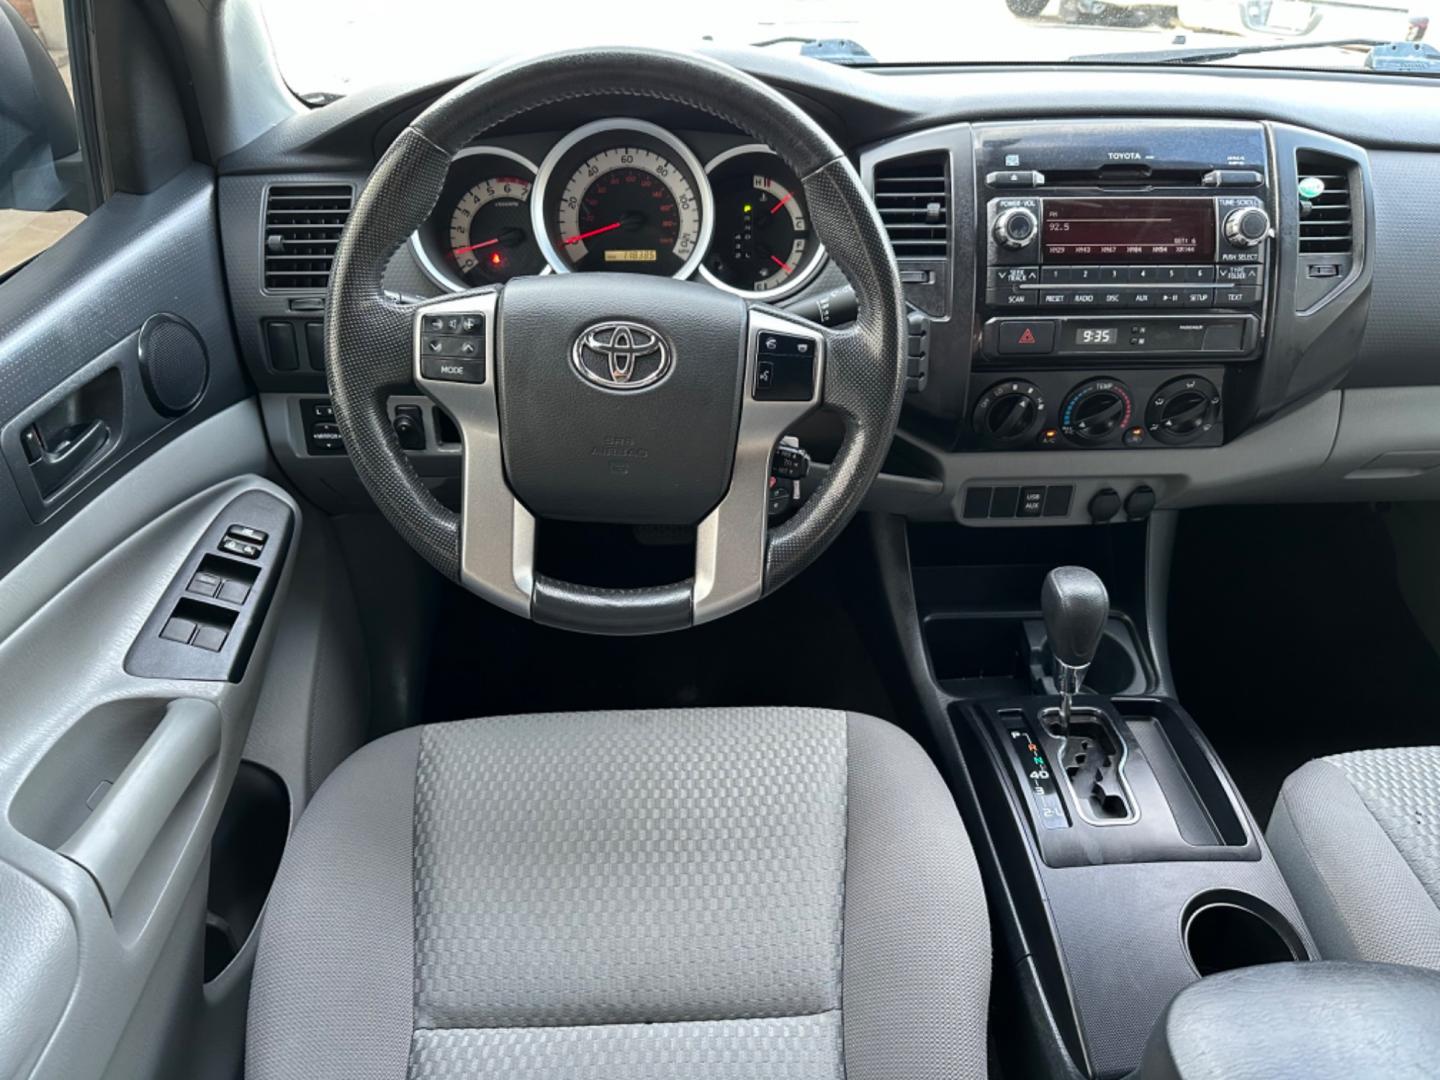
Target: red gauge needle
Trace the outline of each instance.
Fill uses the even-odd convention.
[[[623,222],[618,221],[608,225],[598,228],[573,236],[565,238],[563,242],[567,245],[579,242],[594,236],[618,229],[622,226]]]
[[[788,272],[793,272],[793,267],[775,255],[771,254],[770,259],[779,266]]]
[[[793,193],[788,193],[769,211],[772,215],[775,213],[789,201],[793,198]]]
[[[482,242],[469,245],[464,247],[453,249],[453,254],[457,256],[463,254],[497,244],[500,238],[496,237]]]

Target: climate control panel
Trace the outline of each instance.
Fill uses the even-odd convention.
[[[971,407],[971,435],[976,448],[999,450],[1107,449],[1114,450],[1141,450],[1153,447],[1217,446],[1223,441],[1223,368],[1112,372],[1039,372],[980,385]]]

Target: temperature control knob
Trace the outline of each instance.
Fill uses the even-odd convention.
[[[1038,221],[1032,210],[1021,207],[1004,210],[996,219],[993,231],[996,242],[1002,247],[1009,249],[1021,249],[1033,243],[1038,233]]]
[[[1232,211],[1225,219],[1223,229],[1225,237],[1232,245],[1245,248],[1259,246],[1271,233],[1271,221],[1266,211],[1259,207],[1248,207]]]
[[[1070,392],[1063,405],[1060,419],[1061,429],[1068,438],[1083,445],[1095,445],[1112,440],[1128,427],[1133,413],[1133,401],[1131,393],[1124,384],[1116,380],[1102,378],[1091,380],[1078,386]]]
[[[1221,398],[1219,391],[1210,380],[1197,376],[1187,376],[1166,382],[1150,399],[1146,407],[1145,427],[1157,441],[1170,445],[1179,445],[1193,440],[1212,430],[1220,418]]]
[[[973,422],[976,432],[989,444],[1002,446],[1013,446],[1030,440],[1039,432],[1045,420],[1046,404],[1038,387],[1028,381],[1014,380],[992,386],[976,403],[973,415]]]

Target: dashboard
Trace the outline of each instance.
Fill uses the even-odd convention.
[[[503,282],[520,275],[604,271],[700,279],[746,298],[780,299],[802,288],[825,264],[824,247],[811,234],[801,180],[768,146],[747,141],[698,152],[685,138],[655,123],[623,116],[587,122],[553,141],[538,162],[505,145],[477,144],[456,155],[436,209],[411,239],[415,257],[431,282],[450,292]]]
[[[1440,497],[1440,331],[1429,293],[1440,255],[1415,210],[1440,200],[1440,111],[1425,80],[1226,69],[1009,68],[857,70],[771,54],[721,55],[790,96],[845,148],[874,201],[895,253],[910,316],[906,403],[891,454],[869,497],[872,508],[978,528],[1118,522],[1159,510],[1226,502]],[[691,278],[834,325],[852,317],[858,299],[811,231],[802,185],[769,149],[711,117],[662,102],[613,98],[550,105],[506,123],[456,154],[435,210],[389,263],[384,286],[398,297],[431,297],[525,274],[623,272]],[[365,503],[330,417],[319,347],[330,245],[370,169],[404,125],[451,84],[370,90],[282,124],[218,164],[222,242],[239,343],[261,397],[275,456],[305,494],[331,510]],[[403,447],[443,499],[459,485],[460,439],[445,414],[420,394],[396,396],[390,407]],[[822,412],[791,432],[817,462],[808,484],[821,477],[842,427]],[[303,204],[318,227],[316,247],[293,247],[283,208]]]

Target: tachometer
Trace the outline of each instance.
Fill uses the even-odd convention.
[[[414,247],[422,267],[433,280],[451,291],[504,282],[515,276],[545,273],[547,262],[534,238],[529,205],[535,178],[535,166],[517,154],[497,147],[476,147],[459,152],[452,162],[449,175],[432,217],[414,236]]]
[[[737,147],[719,155],[706,166],[716,203],[716,222],[712,241],[701,267],[701,275],[711,283],[741,295],[773,299],[794,292],[810,280],[823,263],[823,247],[812,234],[801,181],[768,146],[753,144]]]
[[[706,249],[711,230],[710,193],[697,158],[681,143],[658,126],[634,120],[605,120],[586,125],[559,142],[540,166],[539,197],[532,207],[532,219],[550,264],[560,272],[602,270],[684,277],[692,273]]]

